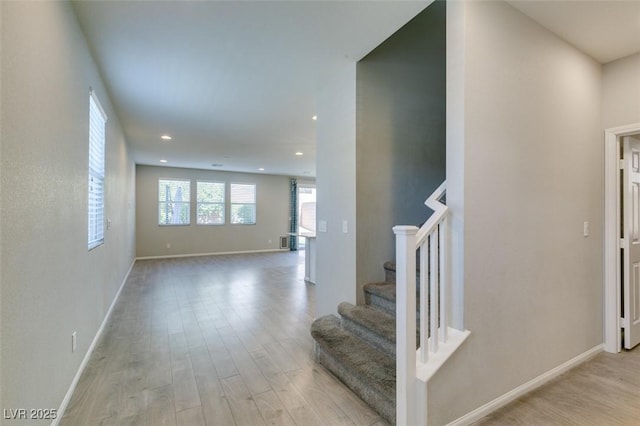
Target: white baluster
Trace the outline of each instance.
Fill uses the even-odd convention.
[[[440,267],[440,318],[441,340],[446,343],[448,339],[448,317],[449,313],[448,300],[449,296],[448,273],[448,261],[447,254],[448,242],[447,215],[445,215],[440,225],[440,260],[439,258]]]
[[[429,237],[430,245],[429,249],[430,253],[430,272],[430,317],[429,321],[430,325],[430,342],[429,349],[435,354],[438,350],[439,345],[438,328],[438,313],[439,291],[438,275],[439,271],[438,264],[439,259],[438,254],[439,232],[437,226]]]
[[[420,360],[422,363],[426,363],[428,359],[429,346],[428,339],[429,326],[428,305],[428,293],[429,289],[427,284],[428,268],[428,244],[425,243],[420,246],[420,298],[419,314],[420,322]]]

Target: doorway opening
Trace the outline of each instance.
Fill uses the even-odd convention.
[[[616,353],[622,351],[623,345],[630,348],[636,339],[633,335],[640,337],[640,196],[640,135],[640,122],[632,125],[605,130],[605,207],[604,260],[604,348],[606,352]]]
[[[297,234],[301,235],[309,234],[316,235],[316,189],[315,185],[308,185],[302,184],[298,186],[298,225]],[[298,238],[298,248],[302,250],[306,248],[307,243],[306,238]]]

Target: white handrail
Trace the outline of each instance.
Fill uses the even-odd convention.
[[[435,212],[419,229],[414,226],[397,226],[393,228],[396,238],[396,423],[404,425],[426,424],[426,401],[416,402],[417,387],[420,382],[425,383],[468,336],[469,332],[450,329],[449,324],[450,299],[449,260],[448,207],[440,201],[446,190],[446,182],[443,182],[424,203]],[[416,312],[416,250],[420,251],[419,282],[420,288],[419,312]],[[420,347],[416,352],[416,324],[418,318],[420,325]]]
[[[419,229],[416,237],[417,239],[416,244],[421,245],[430,233],[432,233],[435,227],[437,227],[442,218],[447,214],[448,208],[440,200],[446,191],[446,180],[438,187],[424,203],[427,207],[431,208],[434,212],[424,224]]]

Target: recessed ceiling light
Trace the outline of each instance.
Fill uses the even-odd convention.
[[[301,156],[304,154],[301,152],[296,152],[295,155],[297,156]]]
[[[313,115],[315,116],[312,116],[312,120],[316,121],[317,119],[317,115]]]
[[[166,163],[169,161],[165,159],[161,159],[160,162],[162,163]]]
[[[257,169],[260,171],[264,171],[266,169],[262,168]]]
[[[167,134],[163,135],[162,134],[161,139],[166,140],[170,140],[173,138],[169,135],[165,135]]]

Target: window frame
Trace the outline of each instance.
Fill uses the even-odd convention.
[[[230,202],[229,201],[230,209],[229,213],[230,218],[229,221],[230,225],[257,225],[257,184],[249,182],[230,182],[229,198]],[[253,203],[248,203],[244,202],[242,203],[238,203],[233,201],[233,185],[253,186]],[[235,205],[243,206],[248,205],[253,207],[253,222],[249,223],[239,222],[234,222],[233,215],[233,210]]]
[[[226,225],[226,182],[222,181],[210,180],[196,180],[196,208],[195,212],[196,216],[196,226],[222,226]],[[218,184],[222,185],[222,202],[199,201],[198,196],[199,196],[198,187],[199,183],[208,184]],[[199,207],[202,205],[222,205],[222,223],[200,223],[199,212]]]
[[[90,87],[89,94],[89,129],[88,164],[87,213],[87,240],[88,252],[104,244],[105,240],[105,181],[106,169],[105,165],[106,161],[106,134],[108,117],[103,108],[95,92]],[[100,120],[97,124],[94,119]],[[101,127],[95,128],[96,124]],[[94,188],[99,188],[99,190],[94,190]]]
[[[157,216],[157,221],[158,225],[163,227],[168,226],[170,227],[175,226],[191,226],[191,179],[185,178],[167,178],[159,177],[157,182],[157,199],[158,203]],[[166,204],[173,201],[168,200],[160,201],[160,186],[162,181],[177,182],[188,183],[188,191],[186,191],[188,198],[186,201],[184,200],[177,202],[187,206],[187,223],[161,223],[161,206],[163,203]]]

